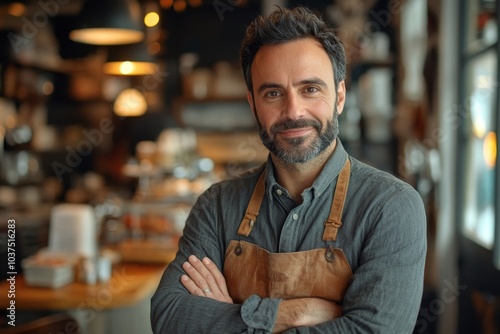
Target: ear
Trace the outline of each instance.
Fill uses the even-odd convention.
[[[254,108],[254,102],[252,93],[248,90],[247,91],[247,100],[250,106],[252,113],[253,113],[255,109]]]
[[[339,115],[343,112],[344,104],[345,106],[346,92],[345,81],[340,81],[337,88],[337,110]]]

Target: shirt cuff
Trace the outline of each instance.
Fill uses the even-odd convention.
[[[267,298],[263,299],[256,295],[251,295],[248,299],[244,301],[241,307],[241,316],[246,325],[249,327],[248,333],[271,333],[273,329],[278,310],[278,306],[282,299],[274,298]]]

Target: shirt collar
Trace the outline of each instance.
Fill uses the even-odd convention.
[[[339,138],[337,138],[336,146],[334,151],[330,158],[327,161],[324,167],[310,188],[306,189],[304,192],[310,191],[313,197],[320,196],[337,177],[342,169],[348,156]],[[267,175],[266,178],[268,198],[272,200],[273,198],[272,193],[276,191],[279,188],[284,190],[283,187],[278,184],[275,175],[275,169],[269,154],[266,164]]]

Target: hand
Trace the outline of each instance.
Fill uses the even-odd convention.
[[[195,256],[191,255],[188,259],[182,266],[187,275],[181,275],[181,282],[183,285],[191,294],[211,298],[222,302],[233,303],[232,299],[229,295],[224,277],[218,268],[210,259],[206,257],[201,261]]]
[[[297,299],[282,300],[279,305],[278,312],[273,333],[279,333],[295,327],[305,327],[314,326],[324,322],[338,318],[342,316],[342,307],[335,302],[320,298],[295,298]]]

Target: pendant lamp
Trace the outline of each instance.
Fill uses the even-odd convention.
[[[77,28],[70,32],[69,38],[74,41],[87,44],[100,45],[115,45],[135,43],[144,39],[144,33],[141,23],[141,12],[139,3],[135,0],[85,0],[77,19]]]
[[[147,102],[143,94],[139,90],[132,88],[128,88],[121,92],[116,99],[113,108],[115,114],[121,117],[134,117],[143,115],[147,110]]]
[[[158,69],[157,63],[154,57],[147,52],[147,46],[143,42],[134,44],[111,46],[108,47],[108,55],[107,60],[103,67],[104,73],[111,75],[150,75],[156,73]]]

